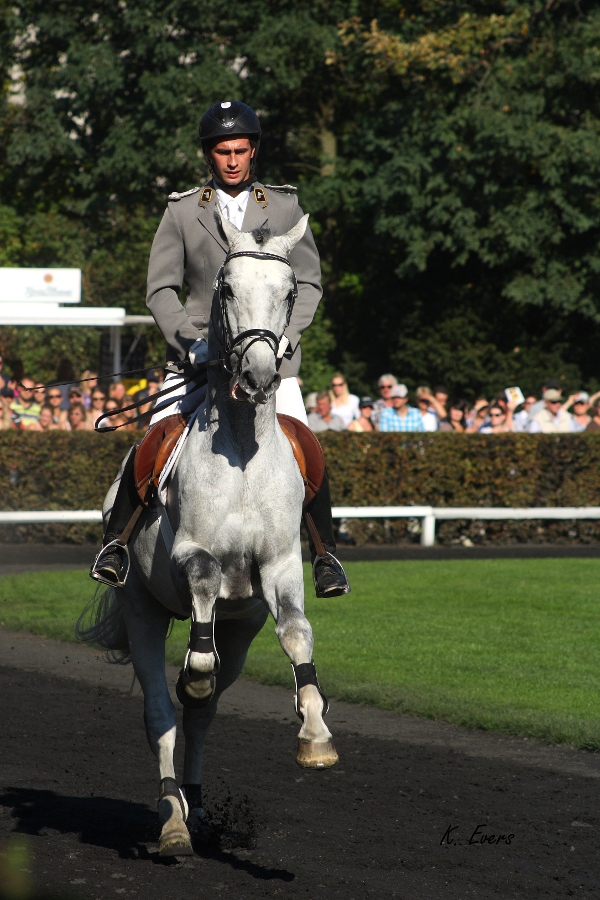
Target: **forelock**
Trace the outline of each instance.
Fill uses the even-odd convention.
[[[261,245],[261,246],[267,243],[275,236],[274,233],[267,223],[250,232],[256,244]]]

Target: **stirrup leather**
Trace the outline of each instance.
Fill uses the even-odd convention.
[[[351,591],[347,576],[343,567],[339,560],[330,552],[328,550],[323,554],[317,555],[312,565],[313,582],[318,598],[325,598],[331,595],[329,591],[324,594],[320,594],[317,589],[316,571],[315,571],[317,563],[321,560],[325,560],[330,563],[336,572],[345,582],[345,586],[337,596],[341,596],[350,593]]]
[[[130,570],[130,560],[129,549],[127,545],[120,543],[119,539],[115,539],[100,549],[95,559],[90,572],[90,577],[99,582],[107,585],[111,587],[124,587]],[[124,552],[124,564],[125,570],[120,579],[115,582],[104,577],[98,570],[99,566],[101,565],[103,556],[113,547],[117,547]]]

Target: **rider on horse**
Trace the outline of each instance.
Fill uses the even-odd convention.
[[[258,117],[251,108],[237,100],[214,104],[200,120],[199,139],[213,178],[203,187],[169,195],[169,204],[154,239],[149,262],[147,304],[167,343],[167,362],[189,362],[195,367],[207,362],[207,337],[215,280],[229,249],[215,216],[216,209],[240,230],[251,231],[267,224],[272,233],[284,234],[303,217],[293,186],[262,185],[254,175],[262,132]],[[289,256],[297,280],[298,296],[279,351],[281,383],[276,396],[276,411],[306,422],[306,414],[297,378],[301,359],[300,338],[312,320],[322,295],[319,255],[309,227]],[[131,454],[124,469],[103,541],[106,551],[100,553],[90,573],[95,579],[111,585],[122,584],[126,550],[118,543],[139,505]],[[305,511],[310,513],[327,554],[318,555],[309,529],[309,538],[317,597],[332,597],[348,592],[349,586],[342,566],[330,555],[335,553],[329,484],[326,474],[321,488]],[[174,387],[167,402],[157,405],[149,427],[173,413],[190,414],[204,399],[206,389],[176,374],[168,374],[164,387]],[[185,283],[188,300],[183,307],[178,297]]]

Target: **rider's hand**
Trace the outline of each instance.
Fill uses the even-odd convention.
[[[192,344],[188,352],[188,357],[194,368],[198,368],[203,363],[207,362],[209,358],[208,349],[208,344],[204,339],[200,339]]]

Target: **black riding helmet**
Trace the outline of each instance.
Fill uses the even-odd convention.
[[[215,104],[208,109],[202,117],[199,127],[199,139],[206,159],[212,172],[211,158],[208,152],[211,142],[220,139],[226,139],[238,136],[248,136],[255,150],[254,156],[251,162],[251,174],[254,175],[260,145],[261,131],[261,126],[257,115],[249,106],[240,101],[225,101]]]

